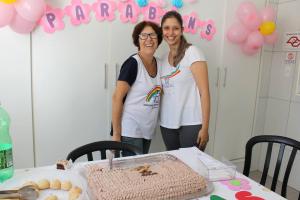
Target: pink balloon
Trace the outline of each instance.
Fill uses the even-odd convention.
[[[260,14],[258,12],[256,7],[254,3],[250,2],[243,2],[245,3],[241,3],[236,13],[241,22],[250,30],[257,30],[262,22],[262,18]]]
[[[256,49],[249,46],[245,43],[245,45],[244,43],[241,47],[243,53],[250,56],[256,54],[259,50],[260,49]]]
[[[269,6],[265,8],[261,11],[262,20],[265,21],[275,21],[276,12],[275,11],[272,7]]]
[[[271,44],[271,45],[277,42],[278,38],[278,34],[276,31],[272,33],[272,34],[264,36],[264,42],[267,44]]]
[[[35,28],[36,24],[36,22],[27,21],[27,20],[21,17],[20,15],[16,14],[12,21],[11,20],[10,27],[11,29],[18,33],[29,33]]]
[[[249,34],[247,39],[245,43],[246,46],[252,49],[259,49],[263,46],[264,40],[264,38],[259,31],[254,31]]]
[[[15,7],[18,14],[23,18],[28,21],[35,22],[39,20],[43,15],[45,13],[46,5],[44,1],[45,0],[19,0],[15,2]]]
[[[15,14],[15,10],[13,5],[11,4],[7,4],[0,2],[0,27],[1,27],[5,26],[9,24],[13,18]]]
[[[231,25],[227,32],[227,36],[228,40],[232,42],[233,43],[239,44],[245,41],[249,33],[249,32],[244,25],[238,22]]]

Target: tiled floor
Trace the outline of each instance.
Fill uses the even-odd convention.
[[[298,200],[299,195],[299,191],[295,190],[294,188],[288,187],[287,190],[287,199],[290,200]],[[261,174],[263,174],[259,171],[254,171],[250,173],[250,177],[254,180],[258,182],[260,182]],[[280,183],[282,182],[278,182],[276,189],[276,193],[280,194],[282,184]],[[266,183],[266,187],[270,188],[271,187],[271,183],[272,181],[271,177],[268,177]]]

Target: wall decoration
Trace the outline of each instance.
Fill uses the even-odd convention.
[[[116,20],[116,12],[118,12],[120,21],[124,23],[130,23],[135,24],[141,19],[154,22],[159,24],[163,15],[170,10],[174,10],[176,11],[183,6],[183,0],[171,0],[172,4],[169,8],[165,8],[168,0],[156,0],[148,3],[149,0],[144,0],[141,2],[134,0],[96,0],[92,3],[85,3],[81,0],[70,0],[70,4],[65,6],[64,8],[54,8],[50,5],[46,5],[43,0],[0,0],[0,28],[8,25],[15,31],[19,33],[30,33],[38,24],[47,33],[53,33],[65,29],[64,17],[68,17],[72,25],[77,26],[89,23],[91,19],[91,12],[94,12],[96,20],[100,22],[105,21],[111,21]],[[208,41],[212,40],[216,32],[216,27],[213,20],[202,20],[197,16],[197,12],[194,11],[189,14],[183,15],[184,25],[184,32],[194,34],[198,33],[200,38]],[[274,24],[266,23],[262,27],[262,34],[269,34],[274,28]],[[270,19],[270,11],[267,11],[265,17],[266,19]],[[192,3],[197,0],[186,0],[186,2]]]
[[[126,2],[119,2],[118,7],[118,9],[120,13],[120,20],[124,23],[130,22],[132,23],[136,23],[138,19],[138,16],[140,12],[140,8],[135,4],[133,0],[129,0]]]
[[[99,22],[100,21],[106,20],[111,21],[115,19],[115,15],[114,12],[116,9],[116,5],[114,1],[106,0],[98,0],[97,2],[93,4],[92,8],[95,12],[96,14],[96,18]]]
[[[18,14],[15,14],[14,18],[13,19],[10,23],[10,25],[9,25],[12,30],[18,33],[27,34],[25,33],[30,33],[36,26],[36,22],[32,22],[25,19]]]
[[[205,39],[209,41],[213,39],[213,35],[214,36],[216,32],[216,28],[214,24],[214,21],[210,19],[209,20],[202,22],[200,26],[199,24],[199,26],[204,28],[200,31],[200,34],[201,38]]]
[[[251,192],[245,191],[239,191],[241,192],[237,192],[235,195],[236,199],[239,200],[265,200],[262,198],[257,196],[253,196]]]
[[[236,12],[236,17],[237,15],[238,22],[236,22],[230,26],[227,32],[227,39],[233,43],[240,45],[241,51],[247,55],[253,55],[257,53],[261,48],[265,44],[274,44],[277,40],[278,36],[276,31],[275,18],[276,13],[272,7],[268,7],[264,8],[261,12],[258,11],[254,3],[250,2],[242,2],[239,6]]]
[[[39,22],[45,32],[50,33],[54,33],[55,31],[64,29],[64,21],[63,23],[64,11],[61,9],[57,8],[53,8],[48,5],[46,8],[46,11],[44,16],[43,16]]]
[[[191,34],[195,34],[197,31],[197,27],[203,23],[199,22],[199,19],[196,13],[194,12],[190,13],[192,14],[186,15],[185,15],[182,17],[184,22],[184,32],[191,33]]]
[[[11,4],[17,1],[15,0],[0,0],[0,2],[7,4]]]
[[[235,191],[246,190],[250,190],[251,188],[250,183],[247,179],[241,178],[237,178],[235,179],[223,181],[220,181],[221,184],[225,185],[231,190]]]
[[[39,20],[44,14],[46,7],[44,0],[20,0],[16,1],[12,0],[0,0],[0,27],[3,27],[7,25],[14,31],[18,33],[29,33],[36,27],[37,23]]]
[[[296,52],[286,52],[286,55],[284,60],[284,64],[287,65],[295,65],[296,63],[296,59],[297,55]]]
[[[294,31],[296,32],[287,32],[284,34],[283,45],[283,50],[292,51],[300,51],[300,32],[298,31]]]
[[[154,22],[158,24],[160,23],[160,20],[163,15],[163,11],[162,10],[158,4],[154,2],[149,2],[151,3],[147,6],[143,8],[142,7],[142,12],[144,16],[143,20],[150,21]]]
[[[172,0],[172,5],[177,8],[182,8],[183,6],[183,1],[181,0]]]
[[[139,7],[144,7],[148,5],[148,0],[137,0],[137,5],[138,3]]]
[[[12,20],[16,13],[16,12],[13,5],[12,4],[8,4],[0,2],[0,27],[3,27],[9,24]]]
[[[14,5],[16,10],[19,15],[24,19],[28,21],[35,22],[37,22],[43,15],[45,11],[46,5],[44,1],[45,0],[19,0],[14,3]]]
[[[70,20],[73,25],[79,25],[82,23],[86,24],[89,23],[90,19],[90,15],[91,7],[89,4],[84,4],[80,1],[82,0],[72,0],[71,3],[72,4],[64,8],[66,15],[70,16]]]

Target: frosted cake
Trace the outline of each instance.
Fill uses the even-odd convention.
[[[145,200],[143,199],[151,200],[174,199],[186,199],[193,198],[202,193],[206,190],[207,184],[205,178],[196,173],[189,167],[179,160],[163,160],[153,164],[145,164],[134,167],[109,169],[96,164],[88,165],[87,168],[87,179],[91,194],[94,199],[100,200],[124,200],[128,199],[137,200]]]

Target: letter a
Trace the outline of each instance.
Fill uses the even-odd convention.
[[[84,13],[81,7],[80,6],[76,6],[75,11],[76,12],[76,16],[77,20],[84,19],[85,19]]]
[[[133,18],[133,12],[132,5],[128,4],[126,8],[126,15],[124,15],[128,18]]]

